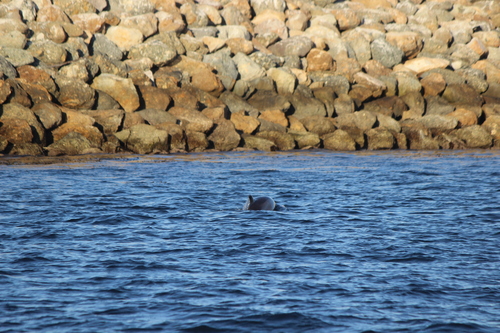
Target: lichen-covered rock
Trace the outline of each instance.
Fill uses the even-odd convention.
[[[139,124],[114,134],[124,144],[125,148],[139,154],[147,154],[155,152],[168,152],[169,149],[168,144],[168,140],[169,136],[167,131],[158,129],[151,125],[143,124]]]
[[[93,148],[95,148],[91,142],[87,138],[81,134],[77,132],[70,132],[62,138],[56,141],[47,147],[46,147],[49,156],[70,155],[75,155],[84,154],[88,152]]]
[[[356,143],[346,131],[339,129],[334,132],[329,134],[328,134],[322,138],[323,140],[323,147],[326,149],[338,151],[356,151]]]

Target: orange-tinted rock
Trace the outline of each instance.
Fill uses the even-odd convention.
[[[26,120],[15,118],[6,118],[2,117],[0,120],[0,136],[4,137],[10,142],[14,144],[25,143],[31,143],[33,139],[33,134],[31,128],[29,124]]]
[[[251,134],[259,127],[260,123],[256,118],[249,116],[245,115],[244,111],[238,111],[240,112],[235,112],[231,114],[230,120],[232,121],[235,126],[236,129],[242,132],[247,134]]]

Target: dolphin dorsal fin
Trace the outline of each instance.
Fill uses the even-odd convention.
[[[254,201],[254,199],[252,195],[250,195],[249,194],[248,199],[251,205]]]

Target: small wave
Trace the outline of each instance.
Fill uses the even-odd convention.
[[[481,326],[476,324],[470,323],[441,323],[437,324],[433,324],[425,328],[420,332],[431,333],[498,333],[498,330]]]

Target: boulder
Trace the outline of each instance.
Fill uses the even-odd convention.
[[[247,115],[246,116],[244,111],[240,111],[236,112],[232,112],[230,117],[230,121],[233,122],[234,126],[235,126],[236,130],[240,131],[246,134],[250,134],[254,133],[256,129],[260,126],[260,121],[255,118]]]
[[[326,149],[338,151],[356,151],[356,143],[346,131],[339,129],[334,132],[329,134],[328,134],[322,138],[323,140],[323,147]]]
[[[433,135],[436,135],[445,132],[449,132],[454,129],[458,128],[458,120],[454,117],[439,115],[426,115],[421,118],[417,121],[424,125],[424,127],[430,130]]]
[[[145,38],[155,34],[158,32],[158,19],[152,12],[133,16],[123,17],[120,22],[119,26],[139,30]]]
[[[391,44],[403,51],[406,58],[411,59],[416,57],[422,49],[423,45],[423,41],[421,36],[417,32],[409,31],[395,32],[397,31],[389,31],[386,35],[386,40]]]
[[[396,142],[392,132],[385,128],[380,127],[374,128],[369,130],[365,132],[367,139],[367,149],[372,150],[393,149]]]
[[[244,142],[244,147],[249,149],[253,149],[261,151],[274,151],[278,150],[278,148],[276,144],[272,141],[261,137],[248,134],[243,134],[242,138]]]
[[[295,89],[297,80],[295,76],[292,72],[279,68],[272,68],[267,71],[268,75],[272,78],[275,83],[278,94],[293,94]]]
[[[91,86],[94,89],[103,91],[115,99],[123,108],[127,112],[132,112],[138,109],[140,105],[139,97],[136,89],[131,79],[122,78],[116,75],[110,74],[101,74],[95,78]]]
[[[437,96],[441,94],[444,90],[446,87],[446,82],[442,74],[434,72],[435,73],[431,73],[420,80],[420,82],[423,88],[424,94],[426,96]]]
[[[287,128],[289,123],[287,118],[286,117],[284,112],[280,110],[266,110],[261,112],[258,118],[260,120],[264,120],[272,122],[280,125]]]
[[[128,51],[134,46],[139,45],[143,41],[144,37],[140,30],[135,28],[130,28],[119,26],[111,26],[106,33],[106,37],[111,41],[117,45],[120,49],[124,51]]]
[[[483,127],[479,125],[475,125],[467,127],[456,130],[455,135],[460,139],[465,142],[466,146],[473,149],[478,148],[490,148],[493,142],[493,138],[489,132]]]
[[[18,143],[20,144],[15,144],[10,151],[9,154],[16,155],[34,156],[38,156],[43,155],[43,153],[42,149],[39,144],[29,143]]]
[[[17,118],[2,117],[0,120],[0,137],[5,139],[9,142],[14,144],[29,143],[33,142],[33,135],[32,130],[28,122],[25,120]],[[4,148],[3,151],[6,147],[6,144],[3,144]]]
[[[116,133],[115,136],[124,144],[125,148],[139,154],[147,154],[159,151],[160,152],[164,152],[168,151],[168,132],[163,130],[158,129],[151,125],[143,124],[138,124]]]
[[[467,84],[449,84],[446,88],[442,94],[442,97],[450,103],[453,104],[457,104],[475,106],[480,106],[485,102],[479,93]]]
[[[319,135],[315,133],[303,132],[289,132],[288,134],[292,136],[296,143],[297,148],[300,149],[317,148],[320,146],[321,142]]]
[[[162,130],[167,131],[169,139],[169,144],[170,152],[185,152],[187,149],[187,141],[185,133],[181,126],[170,122],[165,122],[155,126],[156,128]]]
[[[105,18],[95,13],[81,13],[79,14],[71,15],[71,19],[74,24],[79,27],[83,30],[88,31],[91,33],[96,33],[100,31],[106,22]]]
[[[51,130],[55,128],[61,124],[63,120],[62,113],[59,107],[52,103],[48,102],[42,102],[44,103],[35,104],[31,109],[46,130]]]
[[[177,55],[176,50],[171,48],[163,42],[156,40],[151,41],[131,46],[129,50],[128,57],[130,59],[136,59],[147,58],[151,59],[154,65],[159,67],[164,66],[174,59]]]
[[[99,53],[106,55],[111,59],[120,61],[123,57],[123,52],[117,44],[112,41],[105,35],[99,33],[95,33],[93,37],[89,46],[90,52],[93,56]]]
[[[221,51],[209,54],[203,56],[203,62],[211,65],[217,71],[217,75],[219,79],[227,90],[231,90],[233,88],[236,81],[239,73],[236,65],[228,52],[222,49]]]
[[[418,58],[410,59],[404,63],[404,67],[414,72],[418,75],[431,70],[439,68],[445,68],[450,65],[450,61],[446,59],[439,58],[419,57]]]
[[[312,48],[314,44],[308,37],[300,36],[294,36],[289,38],[272,45],[268,49],[275,55],[281,57],[290,56],[294,56],[305,57],[309,52]]]
[[[134,112],[138,114],[149,124],[152,125],[158,125],[162,123],[169,122],[176,124],[178,120],[176,117],[169,113],[165,111],[160,109],[155,109],[150,108]]]
[[[9,47],[0,47],[0,55],[10,62],[14,67],[19,67],[24,65],[28,65],[33,63],[35,59],[33,57],[30,52],[22,49]]]
[[[306,58],[307,60],[307,71],[311,72],[314,71],[328,71],[335,70],[335,64],[333,59],[331,55],[326,51],[314,48],[309,51]]]
[[[33,57],[49,65],[56,65],[64,63],[68,58],[68,53],[65,47],[50,40],[42,40],[38,41],[35,41],[29,45],[28,50]]]
[[[56,83],[59,88],[58,92],[55,95],[58,101],[62,106],[75,109],[90,109],[94,106],[95,102],[95,92],[93,88],[83,81],[81,80],[61,75],[57,75],[55,78]]]
[[[301,119],[308,116],[321,116],[323,117],[327,115],[325,107],[323,103],[313,97],[312,93],[306,90],[302,89],[298,89],[288,98],[293,107],[293,114],[296,118]]]
[[[357,111],[357,112],[346,114],[339,115],[336,119],[337,126],[342,128],[345,127],[354,127],[365,131],[373,128],[378,118],[372,113],[368,111]]]
[[[124,120],[125,113],[123,110],[113,109],[108,110],[86,110],[82,111],[82,114],[87,115],[95,119],[95,126],[99,128],[104,134],[108,135],[117,132],[122,129],[122,125]]]
[[[142,105],[147,109],[157,109],[166,111],[172,101],[172,99],[169,95],[167,90],[161,88],[150,86],[146,86],[137,86],[138,92],[142,101]]]
[[[257,133],[258,138],[259,137],[271,141],[275,143],[279,150],[291,150],[295,148],[295,142],[292,136],[286,133],[275,131],[261,131]]]
[[[233,150],[239,146],[241,139],[240,135],[236,131],[234,124],[229,120],[221,119],[214,125],[214,129],[208,137],[208,140],[213,143],[215,149],[221,151],[228,151]]]
[[[279,95],[273,91],[267,90],[257,90],[247,102],[256,109],[263,111],[271,109],[272,110],[280,110],[286,113],[290,109],[291,105],[287,98],[281,95]]]
[[[500,114],[498,115],[493,115],[486,118],[486,119],[481,126],[487,131],[497,143],[500,141]]]
[[[395,133],[400,133],[401,131],[401,127],[398,121],[391,117],[383,114],[377,114],[376,117],[377,117],[378,127],[387,129],[389,131],[394,134]]]
[[[384,38],[377,38],[370,43],[371,56],[373,60],[377,61],[381,64],[387,68],[391,68],[396,65],[401,63],[404,56],[404,52],[396,46],[390,43]]]
[[[194,131],[186,131],[187,145],[188,151],[193,152],[203,151],[209,147],[209,142],[205,134],[205,133]]]
[[[238,72],[242,80],[249,81],[263,77],[265,73],[264,69],[255,62],[248,56],[242,53],[238,53],[232,58],[237,67]]]
[[[326,134],[334,132],[336,129],[332,121],[328,118],[320,116],[309,116],[301,119],[300,120],[304,126],[308,131],[316,134],[320,136],[326,135]]]
[[[87,138],[81,134],[76,132],[70,132],[60,139],[50,145],[46,147],[49,156],[70,155],[77,155],[84,154],[88,152],[93,148],[95,148],[91,142]]]
[[[182,107],[175,106],[169,109],[168,113],[175,117],[181,121],[180,125],[186,129],[186,133],[187,131],[194,132],[206,133],[213,128],[213,121],[198,111],[184,108]]]
[[[463,127],[475,125],[478,123],[478,118],[475,112],[472,111],[464,108],[457,108],[456,110],[446,115],[457,119],[459,127]]]
[[[1,108],[0,121],[1,121],[7,118],[11,118],[20,119],[26,121],[31,128],[32,134],[32,140],[34,143],[43,144],[45,143],[45,130],[41,124],[33,111],[22,105],[15,103],[2,104]],[[21,132],[24,125],[19,124]],[[2,136],[7,137],[6,134]]]

